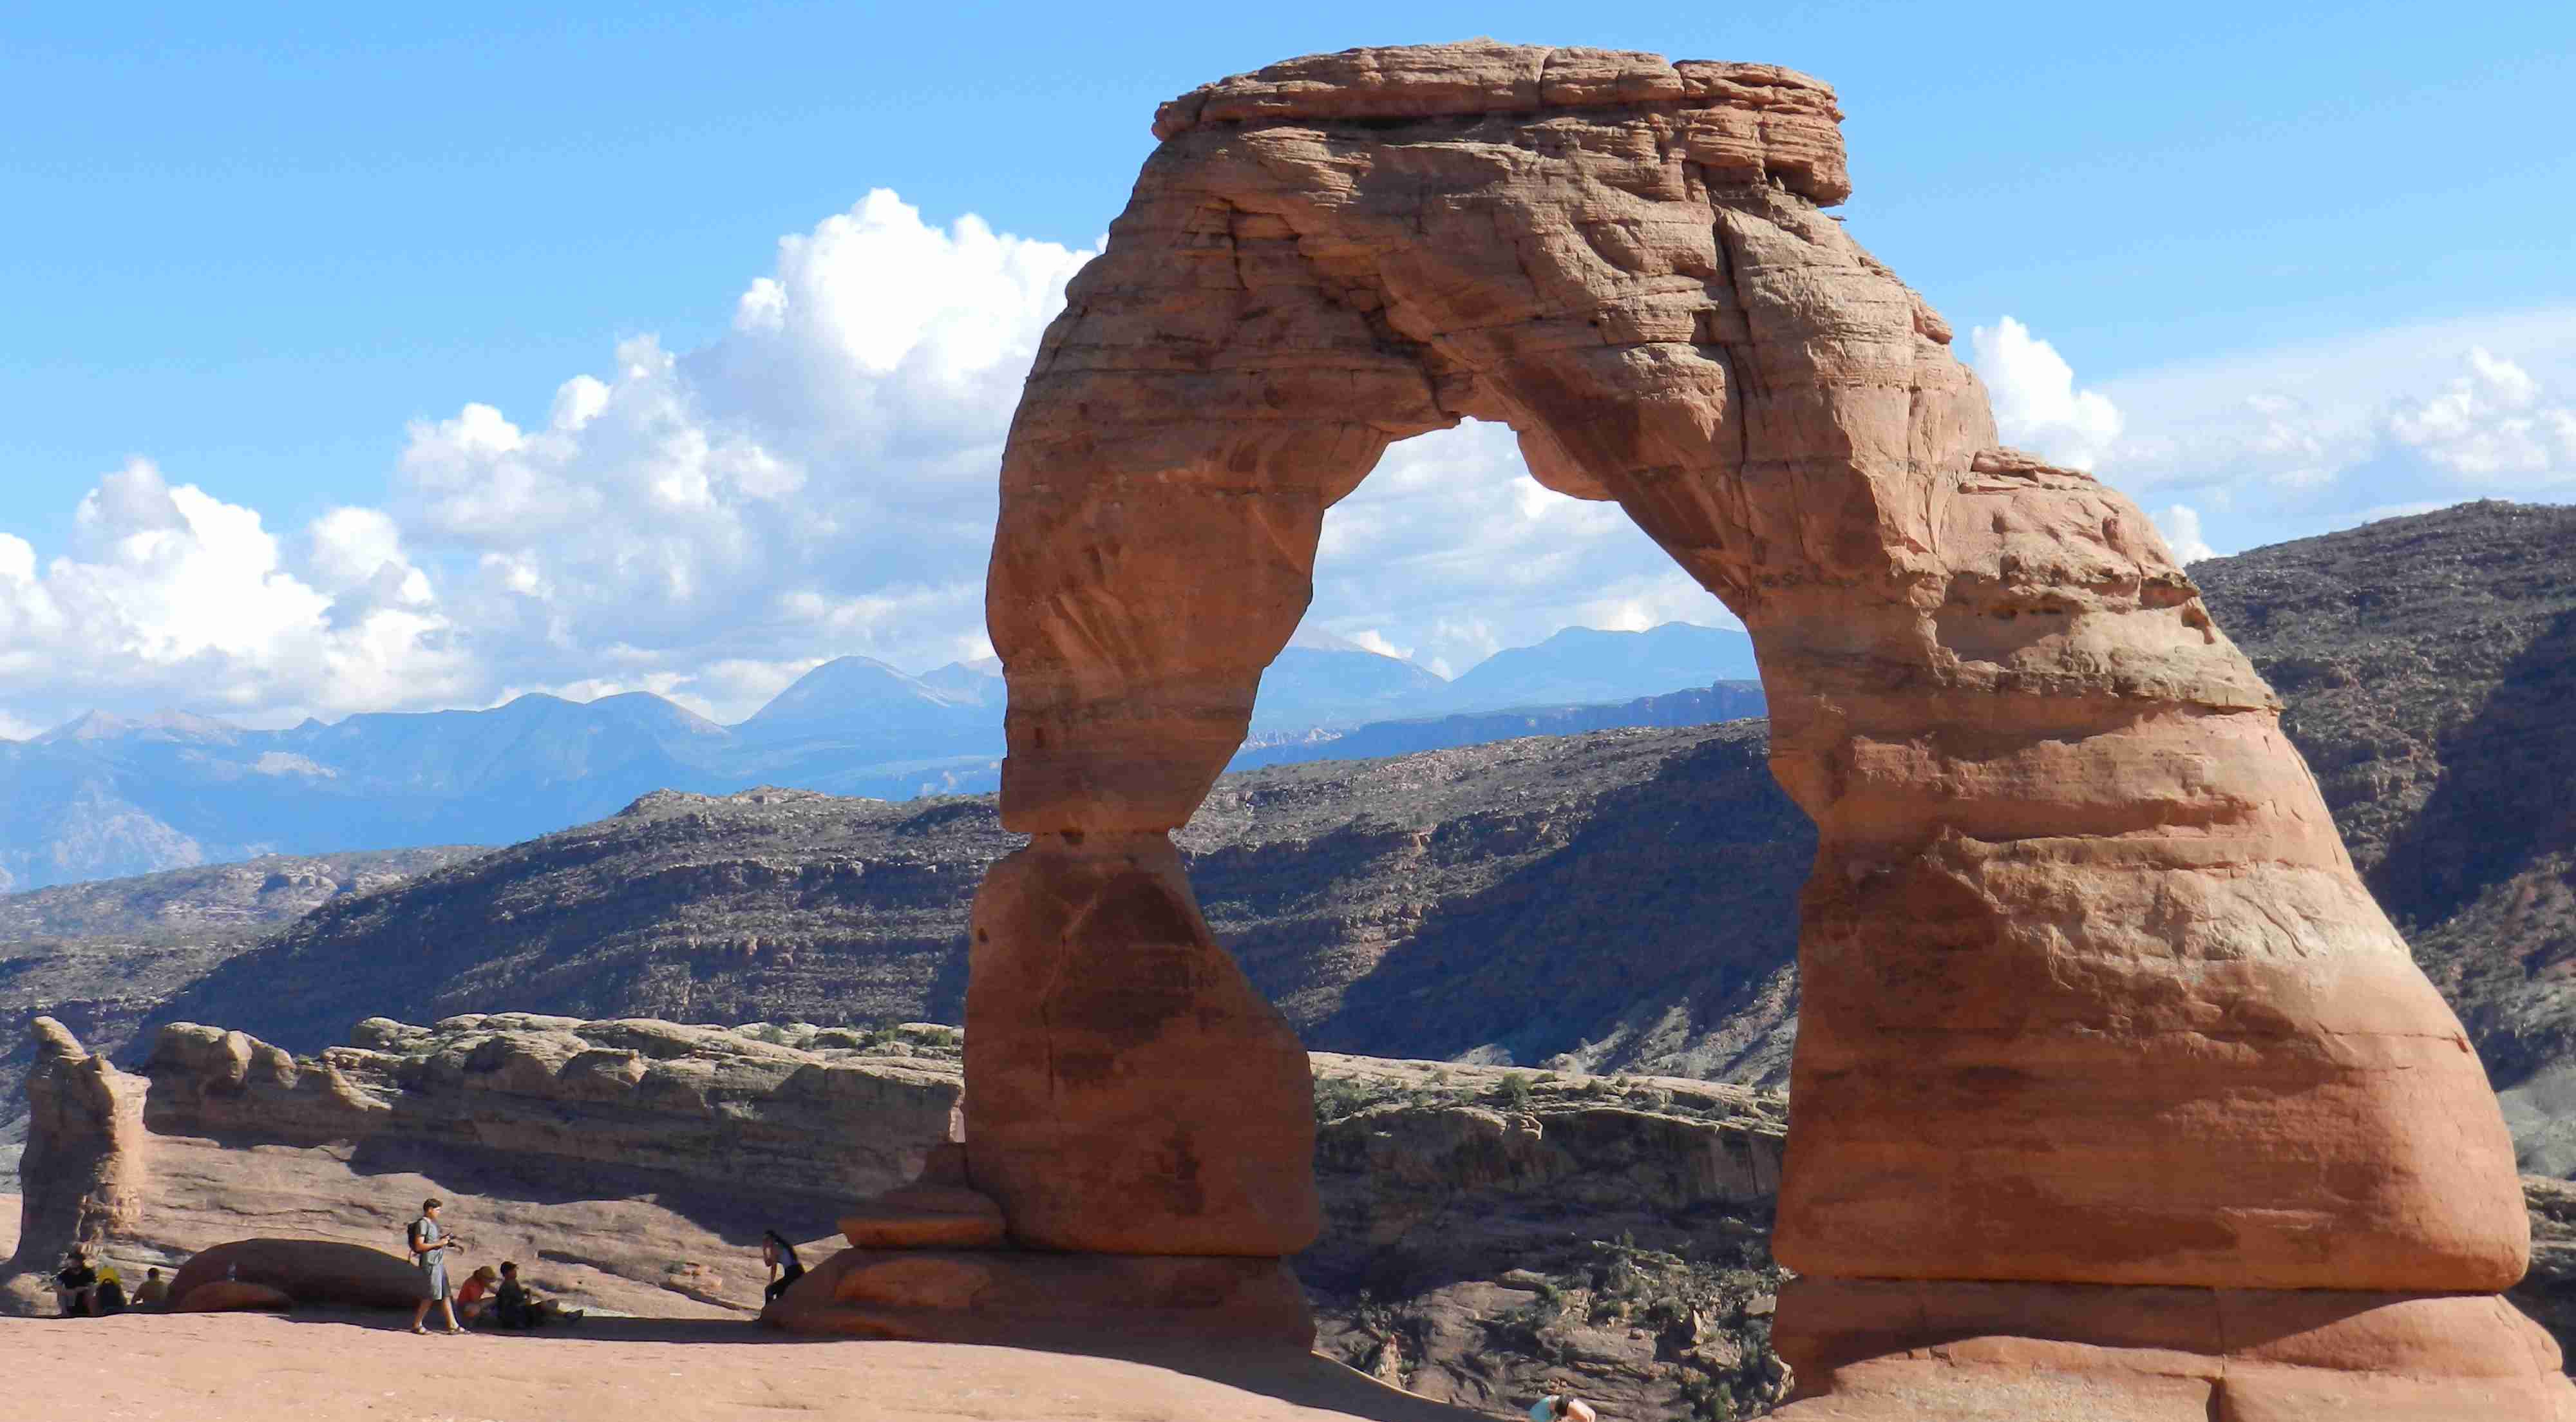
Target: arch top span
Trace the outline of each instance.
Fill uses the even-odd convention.
[[[1758,181],[1768,176],[1822,206],[1846,201],[1851,189],[1835,91],[1812,77],[1780,66],[1703,60],[1668,61],[1652,52],[1517,45],[1482,39],[1446,45],[1366,48],[1297,58],[1198,87],[1158,108],[1152,134],[1163,141],[1204,126],[1310,121],[1391,124],[1417,120],[1606,109],[1655,109],[1670,117],[1669,131],[1691,160],[1723,179]]]
[[[1307,57],[1204,87],[1165,107],[1132,198],[1043,339],[1005,448],[987,620],[1010,685],[1002,818],[1036,841],[996,867],[977,903],[968,1000],[967,1160],[1023,1241],[1057,1249],[1284,1256],[1314,1232],[1308,1080],[1296,1041],[1209,935],[1166,832],[1186,821],[1242,739],[1261,677],[1307,609],[1323,517],[1396,439],[1470,418],[1509,422],[1541,483],[1621,508],[1746,623],[1761,658],[1777,777],[1820,829],[1802,920],[1796,1124],[1774,1242],[1778,1257],[1851,1307],[1880,1282],[2480,1295],[2512,1283],[2528,1255],[2511,1145],[2467,1039],[2358,879],[2272,698],[2138,507],[2086,475],[2000,448],[1985,396],[1936,312],[1820,209],[1849,193],[1832,91],[1788,70],[1480,42]],[[1783,1338],[1846,1332],[1815,1305]]]

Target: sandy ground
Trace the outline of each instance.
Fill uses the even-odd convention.
[[[1117,1359],[1009,1348],[792,1338],[751,1324],[689,1320],[596,1319],[557,1333],[418,1338],[407,1332],[407,1317],[347,1314],[127,1316],[102,1320],[0,1320],[0,1419],[189,1419],[193,1422],[341,1422],[720,1422],[787,1417],[883,1422],[979,1419],[1000,1422],[1250,1422],[1360,1418],[1376,1422],[1474,1422],[1484,1416],[1414,1398],[1324,1359],[1284,1356]]]

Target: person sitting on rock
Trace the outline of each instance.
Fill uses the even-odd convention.
[[[128,1301],[119,1272],[111,1265],[103,1265],[98,1270],[98,1280],[93,1297],[92,1309],[94,1316],[105,1317],[121,1314],[128,1308]]]
[[[532,1329],[557,1321],[579,1321],[585,1316],[583,1311],[564,1309],[558,1301],[540,1297],[528,1289],[521,1280],[516,1261],[504,1261],[500,1267],[500,1282],[493,1295],[492,1316],[500,1327],[521,1330]]]
[[[54,1288],[60,1312],[66,1317],[90,1316],[94,1310],[97,1279],[97,1274],[88,1261],[84,1251],[75,1249],[67,1255],[64,1265],[54,1277]]]
[[[1535,1422],[1588,1422],[1597,1422],[1597,1414],[1589,1405],[1567,1393],[1552,1393],[1542,1398],[1531,1406],[1527,1415]]]
[[[147,1268],[146,1278],[137,1288],[131,1300],[137,1310],[166,1308],[169,1295],[169,1284],[158,1267]]]
[[[459,1289],[455,1299],[455,1308],[460,1318],[470,1324],[481,1324],[493,1306],[492,1293],[500,1281],[500,1275],[491,1265],[485,1265],[477,1268]]]
[[[773,1303],[804,1274],[805,1270],[793,1246],[776,1229],[765,1231],[762,1243],[763,1261],[771,1276],[765,1290],[764,1303]]]

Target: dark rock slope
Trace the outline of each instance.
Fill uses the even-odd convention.
[[[1182,837],[1209,920],[1321,1049],[1527,1062],[1558,1057],[1771,1080],[1784,1074],[1795,888],[1812,848],[1812,833],[1768,779],[1758,721],[1531,739],[1375,761],[1297,764],[1227,777]],[[578,1016],[846,1022],[960,1018],[966,910],[985,866],[1015,846],[984,797],[884,803],[767,789],[723,797],[657,793],[612,818],[499,851],[377,896],[326,905],[267,946],[224,965],[164,1006],[155,1020],[223,1021],[299,1050],[315,1050],[370,1014],[422,1020],[497,1008]]]
[[[1227,777],[1183,838],[1209,919],[1318,1049],[1779,1082],[1794,1025],[1794,906],[1813,836],[1766,775],[1758,722],[1512,741],[1373,761],[1285,765]],[[2576,1050],[2576,509],[2480,503],[2195,564],[2212,610],[2288,700],[2289,721],[2365,871],[2485,1051],[2534,1170],[2575,1170]],[[726,796],[651,795],[620,816],[504,850],[386,894],[328,904],[271,945],[218,969],[163,1014],[224,1021],[308,1050],[375,1012],[416,1018],[503,1008],[592,1016],[883,1021],[958,1017],[965,909],[984,866],[1013,845],[980,797],[879,805],[788,791]]]
[[[0,1182],[24,1128],[19,1089],[32,1059],[27,1023],[38,1014],[53,1015],[93,1047],[112,1052],[127,1043],[141,1017],[186,985],[319,905],[341,897],[371,892],[482,851],[447,847],[306,857],[280,856],[0,896],[0,1068]]]

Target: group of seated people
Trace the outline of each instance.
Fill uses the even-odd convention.
[[[52,1283],[59,1310],[64,1317],[106,1317],[133,1309],[156,1310],[168,1304],[168,1284],[158,1267],[148,1269],[144,1281],[128,1294],[118,1269],[102,1261],[94,1267],[83,1250],[75,1249],[67,1255],[63,1266],[53,1277]]]
[[[523,1285],[516,1262],[504,1261],[497,1270],[488,1265],[477,1268],[457,1291],[454,1310],[461,1321],[479,1326],[495,1326],[508,1329],[531,1329],[561,1321],[580,1321],[583,1311],[565,1309],[558,1300],[538,1296]]]
[[[563,1321],[580,1321],[583,1311],[565,1309],[558,1300],[538,1296],[522,1283],[516,1261],[505,1261],[496,1268],[487,1264],[475,1270],[454,1295],[455,1313],[460,1322],[511,1329],[532,1329]],[[67,1317],[104,1317],[132,1310],[156,1311],[169,1307],[169,1284],[160,1267],[147,1268],[145,1279],[129,1295],[117,1268],[103,1262],[93,1265],[84,1249],[73,1249],[51,1281],[61,1315]],[[773,1277],[765,1293],[772,1302],[804,1272],[791,1244],[772,1230],[763,1240],[763,1255]]]
[[[118,1270],[111,1264],[91,1262],[85,1250],[74,1249],[51,1281],[62,1317],[107,1317],[132,1310],[157,1311],[169,1306],[169,1284],[160,1267],[147,1268],[145,1279],[129,1295]],[[458,1317],[479,1324],[510,1329],[530,1329],[561,1321],[580,1321],[583,1311],[565,1309],[559,1301],[534,1294],[521,1282],[516,1262],[478,1268],[457,1292],[455,1301]]]

